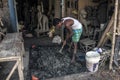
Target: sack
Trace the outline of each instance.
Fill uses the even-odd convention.
[[[57,35],[58,36],[56,36],[53,38],[52,43],[55,43],[60,44],[62,40],[61,41],[61,37]]]

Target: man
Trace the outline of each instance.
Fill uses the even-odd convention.
[[[64,17],[66,18],[58,19],[60,18],[55,18],[53,21],[53,25],[57,27],[57,28],[61,28],[62,26],[66,26],[65,27],[67,30],[67,35],[64,41],[63,42],[63,46],[66,45],[66,41],[71,38],[72,38],[72,42],[74,43],[74,48],[72,60],[71,62],[73,62],[71,63],[75,62],[75,56],[77,52],[77,44],[79,41],[82,31],[82,25],[78,20],[71,17]]]

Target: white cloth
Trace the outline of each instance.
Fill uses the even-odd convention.
[[[56,36],[53,38],[52,43],[55,43],[60,44],[62,40],[61,41],[61,37],[57,35],[58,36]]]

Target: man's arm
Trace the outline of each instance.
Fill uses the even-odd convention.
[[[73,34],[72,28],[71,27],[73,24],[73,20],[66,20],[65,22],[65,26],[67,30],[68,30],[67,35],[65,40],[67,41]]]
[[[68,26],[67,31],[68,29],[67,35],[65,40],[67,41],[73,34],[73,33],[72,29]]]
[[[71,27],[73,24],[74,23],[73,20],[66,20],[64,23],[65,26],[68,31],[67,34],[66,38],[63,43],[62,48],[66,45],[66,41],[73,35],[73,32]]]

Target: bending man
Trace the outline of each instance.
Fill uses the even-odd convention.
[[[57,27],[57,28],[61,28],[63,25],[67,30],[67,35],[63,43],[63,45],[65,45],[67,40],[70,40],[68,39],[72,38],[72,42],[74,43],[74,48],[72,60],[71,62],[73,62],[71,63],[75,62],[75,56],[77,52],[77,44],[79,41],[82,31],[82,25],[78,20],[71,17],[64,17],[66,18],[58,19],[60,18],[55,18],[53,21],[53,25]]]

